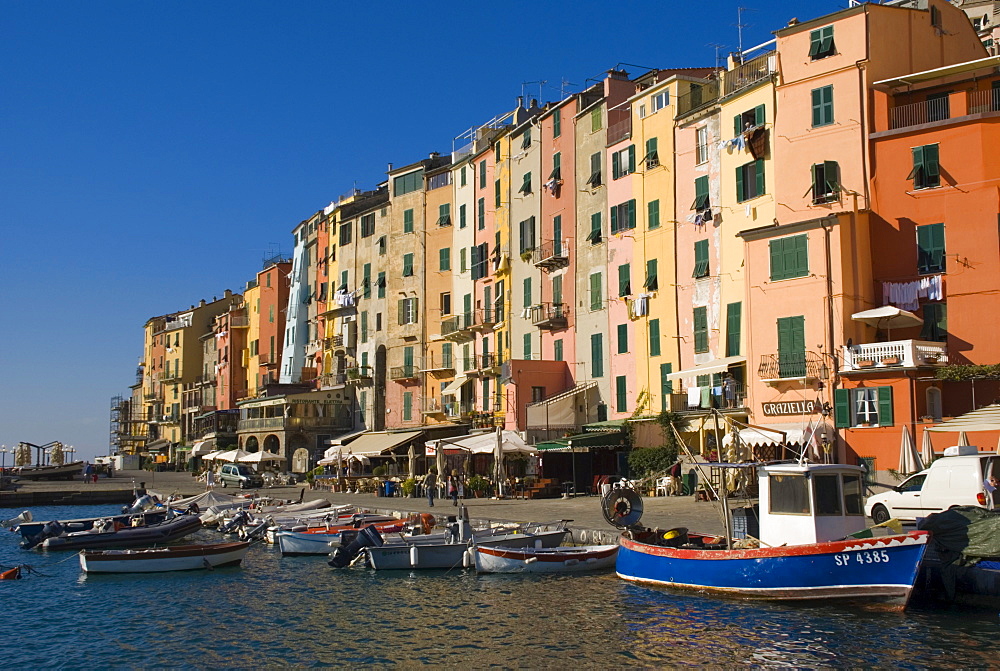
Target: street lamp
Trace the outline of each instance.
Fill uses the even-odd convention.
[[[8,451],[5,445],[0,445],[0,476],[1,478],[5,470],[5,456]]]

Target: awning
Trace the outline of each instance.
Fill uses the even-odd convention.
[[[453,395],[457,394],[462,386],[468,381],[468,377],[464,373],[456,376],[455,380],[446,386],[442,391],[442,396],[447,395]]]
[[[667,380],[679,380],[683,378],[716,373],[726,371],[733,365],[744,363],[746,360],[746,356],[733,356],[728,358],[717,359],[708,363],[688,369],[670,373],[666,376]]]
[[[1000,430],[1000,405],[990,405],[983,408],[962,415],[933,426],[925,428],[930,432],[991,431]]]
[[[803,441],[808,442],[815,432],[816,440],[822,442],[827,433],[829,427],[825,424],[803,426],[799,424],[769,424],[754,428],[744,428],[739,431],[739,436],[742,443],[749,446],[754,447],[783,444],[794,444],[803,445]],[[723,445],[729,445],[734,440],[730,431],[723,439]]]
[[[383,432],[369,432],[361,436],[344,448],[344,454],[345,458],[350,454],[357,456],[379,456],[391,451],[398,446],[406,443],[413,439],[423,435],[424,431],[412,431],[395,433]]]
[[[885,86],[892,87],[910,85],[928,81],[932,81],[945,76],[958,74],[1000,66],[1000,56],[992,56],[962,63],[944,66],[930,70],[904,75],[895,78],[876,81],[873,86]]]
[[[160,451],[169,447],[170,441],[164,439],[160,439],[147,444],[145,449],[149,452],[156,452]]]
[[[592,380],[577,385],[572,388],[557,394],[541,402],[530,404],[526,407],[526,428],[531,429],[564,429],[575,430],[578,425],[578,417],[577,404],[579,395],[597,387],[597,382]],[[589,407],[589,403],[583,402],[584,407]]]
[[[892,306],[884,306],[852,314],[851,319],[857,321],[861,321],[876,328],[904,328],[923,324],[923,319],[908,311]]]
[[[495,431],[433,441],[438,449],[459,449],[475,454],[490,454],[496,452],[497,436]],[[517,432],[504,430],[501,435],[503,453],[531,453],[536,451],[525,443]]]
[[[610,420],[585,424],[582,428],[584,432],[609,432],[624,431],[626,420],[622,419],[617,420]]]
[[[213,441],[199,441],[194,444],[191,453],[191,457],[199,457],[210,453],[214,450]]]

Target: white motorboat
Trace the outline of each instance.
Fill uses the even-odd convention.
[[[477,572],[490,573],[570,573],[592,571],[614,568],[619,548],[619,545],[572,546],[549,548],[518,548],[479,544],[475,549],[475,564]]]
[[[125,550],[83,551],[79,554],[81,567],[87,573],[145,573],[207,569],[240,564],[250,547],[250,542],[232,542],[226,543],[175,546],[149,549]]]

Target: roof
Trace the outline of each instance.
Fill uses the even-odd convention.
[[[423,431],[395,432],[370,432],[363,435],[346,446],[344,453],[362,456],[379,456],[422,435]]]

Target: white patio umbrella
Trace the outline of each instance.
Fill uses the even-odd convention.
[[[908,426],[904,425],[902,429],[900,452],[899,469],[900,473],[908,475],[923,470],[924,467],[919,454],[918,454]]]
[[[253,453],[245,451],[241,449],[236,449],[227,451],[217,453],[215,459],[217,460],[229,462],[236,462],[241,461],[243,457],[252,455]]]
[[[408,452],[408,473],[410,477],[414,476],[416,469],[416,454],[414,446],[411,441]]]
[[[935,458],[933,445],[931,439],[930,433],[925,429],[923,436],[921,450],[921,458],[926,468],[934,459]]]
[[[439,480],[445,477],[445,459],[443,443],[438,440],[436,450],[436,463]]]
[[[496,446],[494,454],[495,462],[494,466],[495,476],[495,480],[497,485],[496,496],[501,498],[504,494],[503,488],[506,480],[506,475],[503,451],[503,428],[498,426],[496,430]]]
[[[968,446],[970,445],[968,437],[966,431],[960,431],[957,444],[959,446]]]
[[[923,319],[908,311],[892,306],[883,306],[876,308],[856,313],[851,315],[852,320],[863,322],[878,329],[885,328],[891,338],[891,328],[904,328],[923,324]]]
[[[219,454],[223,454],[223,451],[214,451],[210,453],[202,456],[203,461],[213,461],[219,458]]]
[[[250,453],[237,459],[241,463],[246,463],[259,464],[271,462],[281,462],[286,461],[286,457],[266,451]]]

